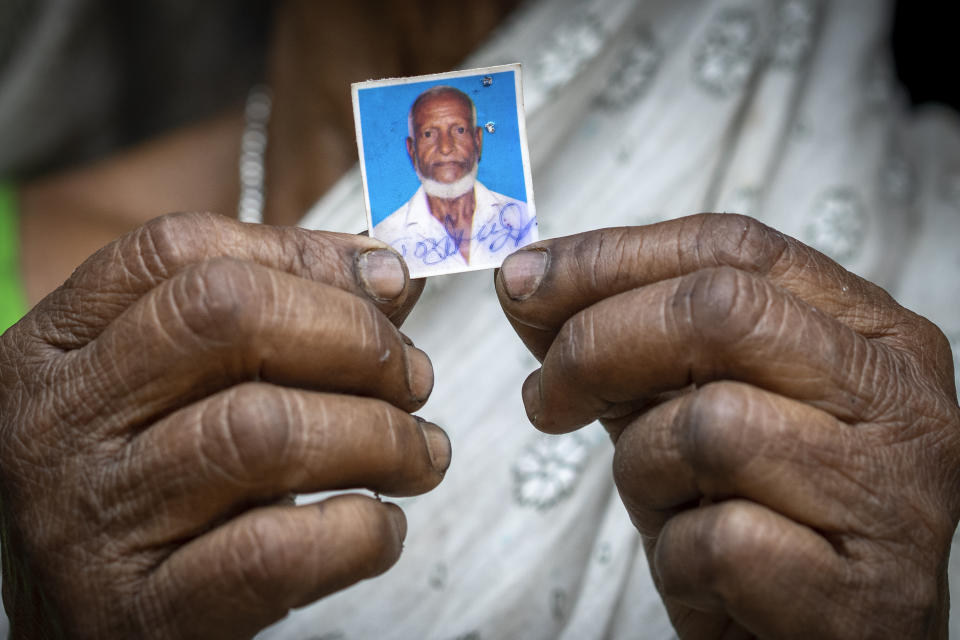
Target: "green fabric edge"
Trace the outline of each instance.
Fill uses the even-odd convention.
[[[0,180],[0,333],[4,332],[23,317],[27,310],[27,305],[20,270],[19,234],[17,196],[14,184],[8,180]]]

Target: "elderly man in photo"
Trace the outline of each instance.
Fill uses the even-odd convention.
[[[482,153],[483,129],[477,125],[476,107],[465,93],[448,86],[435,86],[419,95],[412,105],[408,119],[409,136],[406,141],[407,150],[421,185],[411,199],[374,227],[372,235],[394,246],[404,257],[414,277],[465,269],[499,266],[503,259],[517,249],[537,239],[536,220],[526,203],[490,190],[477,180],[478,164]]]

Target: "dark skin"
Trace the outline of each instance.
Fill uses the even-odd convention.
[[[412,114],[414,138],[406,138],[407,151],[411,161],[424,177],[448,184],[455,182],[468,174],[479,161],[482,150],[482,128],[473,125],[472,106],[456,93],[440,93],[421,102]],[[461,254],[468,264],[473,217],[476,206],[473,189],[456,198],[448,199],[427,195],[428,205],[431,215],[444,225],[451,238],[463,240],[458,247]]]
[[[400,554],[407,524],[399,508],[358,493],[296,508],[290,494],[361,486],[386,496],[421,494],[439,484],[450,460],[450,444],[441,428],[412,416],[428,398],[434,380],[429,358],[397,330],[422,290],[388,246],[369,238],[268,226],[247,226],[214,214],[176,214],[145,222],[165,210],[207,208],[229,212],[235,208],[237,156],[242,120],[231,114],[178,131],[98,163],[39,180],[22,188],[24,275],[34,309],[0,338],[0,527],[3,543],[3,598],[14,638],[149,638],[247,638],[295,608],[387,570]],[[295,220],[354,159],[325,147],[292,144],[287,127],[296,131],[300,141],[319,140],[332,125],[297,107],[314,99],[332,114],[349,107],[349,93],[335,76],[272,74],[277,117],[271,123],[268,221]],[[308,31],[330,29],[331,11],[347,25],[370,27],[371,7],[361,2],[333,7],[291,0],[278,6],[274,66],[313,74],[313,64],[333,59],[354,61],[336,68],[357,78],[395,74],[351,53],[368,37],[373,60],[395,64],[390,20],[341,40],[310,38]],[[497,3],[483,4],[455,47],[431,58],[411,44],[402,73],[436,71],[456,63],[498,19]],[[445,30],[464,15],[437,2],[435,28]],[[417,15],[406,2],[389,11]]]
[[[249,637],[293,608],[385,570],[397,560],[405,533],[404,515],[397,507],[357,493],[298,508],[283,498],[293,493],[362,486],[386,495],[418,495],[439,483],[450,460],[450,445],[442,429],[411,416],[428,398],[434,380],[429,359],[396,330],[423,287],[410,282],[400,259],[380,242],[368,238],[239,223],[210,213],[162,217],[120,238],[87,260],[66,282],[2,337],[4,363],[0,368],[4,406],[2,472],[4,598],[15,638],[59,637],[56,628],[69,629],[71,637]]]
[[[95,241],[104,246],[59,287],[71,267],[32,281],[53,291],[0,340],[0,529],[3,535],[4,598],[15,638],[73,637],[244,638],[296,607],[386,570],[400,554],[406,523],[397,507],[356,494],[296,508],[286,499],[290,493],[361,486],[390,495],[414,495],[436,486],[450,461],[449,443],[440,428],[414,418],[433,386],[429,359],[397,330],[422,288],[383,243],[362,237],[238,223],[212,214],[179,214],[141,224],[155,206],[178,208],[183,199],[218,208],[233,197],[238,121],[228,117],[169,136],[105,163],[30,186],[25,226],[78,254]],[[532,423],[548,432],[565,432],[600,417],[615,444],[614,478],[626,508],[644,540],[655,580],[681,638],[794,637],[801,638],[946,637],[946,559],[957,518],[960,423],[949,346],[936,327],[809,248],[745,217],[700,215],[648,227],[603,230],[542,242],[509,258],[494,280],[507,319],[542,364],[521,391]],[[287,116],[272,126],[271,201],[266,214],[275,220],[302,212],[312,170],[326,162],[313,145],[286,146],[285,126],[307,140],[329,124],[295,116],[316,85],[275,77],[276,108]],[[295,2],[281,6],[278,33],[300,34],[317,11],[316,29],[330,28],[319,3]],[[273,52],[307,67],[323,59],[312,38],[283,38]],[[362,2],[337,7],[362,24]],[[44,247],[41,236],[30,236],[25,252]]]
[[[680,638],[947,638],[947,558],[960,511],[960,420],[949,343],[935,325],[903,308],[878,287],[850,273],[818,252],[747,217],[703,214],[647,227],[608,229],[540,242],[508,258],[496,278],[496,289],[508,319],[542,366],[523,383],[523,398],[530,421],[542,431],[563,434],[600,418],[615,445],[613,475],[626,508],[643,539],[654,579]]]

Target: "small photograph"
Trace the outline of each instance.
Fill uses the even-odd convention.
[[[515,64],[424,76],[362,82],[352,85],[353,106],[370,235],[393,246],[405,259],[412,278],[499,267],[506,256],[539,238],[525,130],[520,64]]]

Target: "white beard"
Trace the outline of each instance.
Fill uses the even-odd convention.
[[[455,199],[469,192],[474,188],[478,171],[478,163],[475,162],[471,170],[461,178],[451,183],[443,183],[423,176],[420,171],[419,167],[415,167],[416,173],[427,195],[433,197],[443,199]]]

